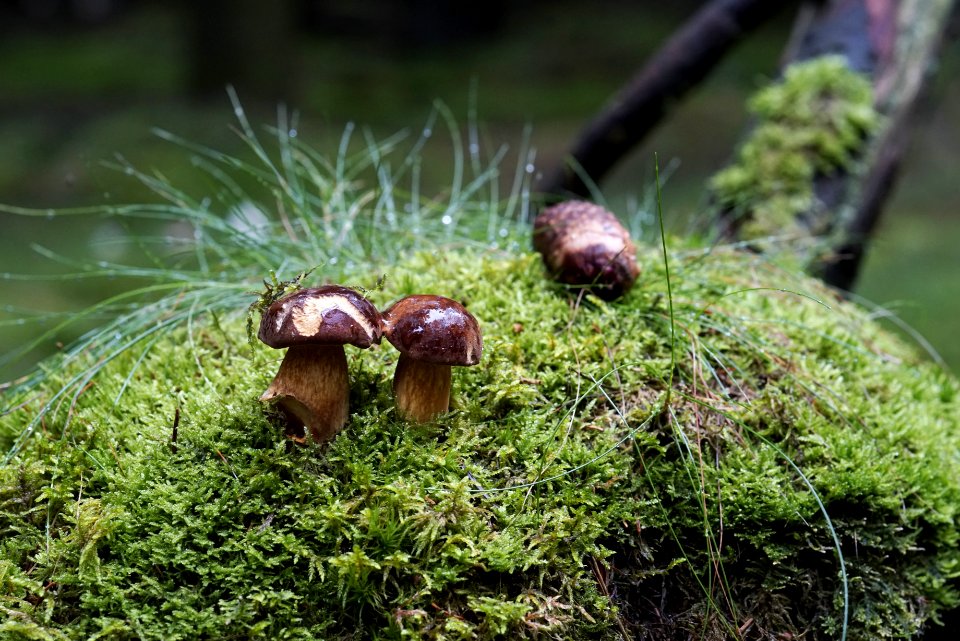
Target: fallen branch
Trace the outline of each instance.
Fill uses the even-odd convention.
[[[541,189],[545,194],[589,196],[588,186],[581,175],[589,176],[592,181],[600,181],[612,167],[656,126],[668,111],[668,107],[700,82],[744,36],[753,31],[793,3],[773,2],[766,0],[714,0],[697,12],[648,62],[644,67],[584,129],[569,154],[568,161],[553,171],[545,181]]]
[[[870,75],[873,81],[876,109],[884,118],[858,169],[839,176],[817,176],[813,187],[822,208],[832,218],[829,222],[839,236],[833,252],[814,269],[828,284],[850,291],[855,283],[867,245],[883,211],[883,207],[893,189],[907,143],[913,111],[921,96],[943,40],[954,0],[835,0],[816,9],[804,32],[800,34],[796,51],[791,54],[791,62],[830,53],[842,53],[853,69]]]

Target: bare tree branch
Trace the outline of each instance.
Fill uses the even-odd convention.
[[[594,181],[598,181],[632,148],[659,123],[671,104],[700,82],[745,35],[756,29],[792,3],[767,0],[713,0],[696,13],[648,62],[644,67],[582,132],[569,154],[571,161],[556,169],[545,181],[541,191],[548,194],[588,196],[588,187],[572,166],[577,167]]]

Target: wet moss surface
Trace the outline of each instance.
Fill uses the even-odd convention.
[[[349,349],[352,418],[332,444],[300,446],[285,438],[278,417],[256,400],[278,367],[281,353],[247,343],[242,314],[199,322],[116,359],[21,438],[39,406],[74,372],[49,361],[46,384],[4,404],[12,408],[0,420],[0,443],[5,451],[22,442],[0,473],[0,637],[22,639],[494,639],[840,638],[846,616],[849,639],[907,638],[957,599],[960,417],[957,381],[921,360],[856,309],[815,284],[748,253],[679,247],[671,258],[674,313],[670,316],[662,257],[650,249],[640,253],[641,279],[626,298],[609,304],[545,281],[538,257],[466,250],[420,254],[390,268],[384,288],[369,295],[381,309],[403,294],[434,293],[458,299],[479,319],[485,334],[483,361],[454,373],[453,411],[436,422],[417,426],[398,419],[389,389],[397,354],[387,343],[366,351]]]

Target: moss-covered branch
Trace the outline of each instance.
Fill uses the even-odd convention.
[[[836,176],[854,170],[880,120],[873,106],[873,92],[869,79],[849,69],[841,56],[826,56],[788,66],[784,79],[757,93],[750,102],[750,110],[756,117],[755,127],[740,148],[735,162],[714,176],[710,185],[717,203],[724,212],[730,228],[728,234],[752,240],[775,236],[796,240],[826,233],[831,228],[829,212],[825,212],[815,193],[815,181],[818,176]]]
[[[811,269],[830,284],[848,290],[855,284],[859,264],[892,186],[905,144],[911,114],[938,49],[953,2],[949,0],[914,0],[906,3],[889,0],[835,0],[810,6],[799,22],[794,45],[784,69],[785,86],[790,84],[796,68],[809,68],[819,60],[842,60],[848,70],[847,81],[828,86],[810,85],[810,96],[820,101],[820,110],[813,119],[791,122],[778,118],[780,125],[776,135],[770,135],[769,113],[759,110],[760,123],[742,147],[737,163],[717,177],[713,184],[722,212],[723,231],[729,236],[752,237],[758,234],[776,234],[803,238],[818,237],[826,241],[811,256]],[[852,78],[857,73],[871,84],[873,107],[879,117],[866,119],[862,81]],[[847,108],[848,130],[839,127],[834,115]],[[816,136],[821,142],[806,147],[797,137]],[[842,157],[823,145],[825,141],[843,150]],[[746,193],[734,193],[740,185]],[[802,108],[804,97],[795,106]]]

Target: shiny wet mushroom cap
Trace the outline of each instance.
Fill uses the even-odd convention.
[[[636,248],[627,231],[614,214],[598,205],[584,201],[567,201],[545,208],[534,220],[533,248],[540,253],[551,277],[564,284],[587,286],[596,295],[607,300],[618,298],[630,290],[639,274],[636,258]]]
[[[477,320],[458,302],[441,296],[425,295],[413,295],[399,300],[382,314],[384,335],[401,354],[394,377],[394,392],[400,414],[418,422],[427,421],[448,411],[451,382],[451,366],[473,366],[480,361],[482,354],[482,334]]]
[[[381,341],[381,317],[374,306],[355,291],[337,284],[319,287],[299,290],[272,303],[262,316],[258,335],[261,341],[273,348],[288,348],[277,374],[266,391],[259,397],[262,402],[276,402],[285,415],[294,432],[304,428],[316,442],[331,440],[347,421],[349,390],[346,359],[343,346],[348,344],[364,348]]]
[[[337,285],[327,285],[319,287],[298,290],[272,303],[262,316],[258,336],[262,342],[273,348],[281,348],[307,344],[343,345],[348,344],[367,349],[371,344],[381,342],[380,316],[374,305],[354,290]]]

